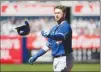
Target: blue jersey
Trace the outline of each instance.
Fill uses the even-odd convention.
[[[48,41],[46,45],[50,48],[51,48],[52,52],[53,57],[54,56],[63,55],[63,54],[68,55],[69,52],[70,54],[73,50],[72,49],[72,30],[69,24],[67,24],[69,23],[65,21],[60,24],[56,25],[50,30],[50,34],[60,34],[64,36],[64,39],[60,38],[54,38],[56,39],[50,38],[48,38]]]

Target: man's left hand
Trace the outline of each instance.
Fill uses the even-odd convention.
[[[49,37],[49,32],[42,31],[42,33],[41,31],[42,36],[47,37]]]

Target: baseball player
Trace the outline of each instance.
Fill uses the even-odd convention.
[[[73,66],[73,58],[72,51],[73,53],[72,46],[72,30],[69,23],[65,20],[66,11],[66,7],[59,5],[54,8],[55,20],[57,21],[57,25],[56,25],[48,32],[43,31],[41,32],[42,36],[46,37],[47,39],[48,37],[48,40],[46,44],[47,47],[45,47],[39,50],[36,54],[29,58],[28,62],[31,64],[36,61],[36,59],[44,54],[50,49],[52,50],[52,55],[54,60],[53,61],[53,68],[54,72],[57,71],[62,72],[66,71],[65,72],[71,71],[71,70]]]

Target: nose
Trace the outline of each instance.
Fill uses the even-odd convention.
[[[56,15],[56,18],[58,18],[58,15]]]
[[[56,19],[58,16],[58,14],[56,12],[55,15]]]

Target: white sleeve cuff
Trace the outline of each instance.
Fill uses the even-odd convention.
[[[49,49],[45,44],[42,49],[46,51],[50,50]]]

